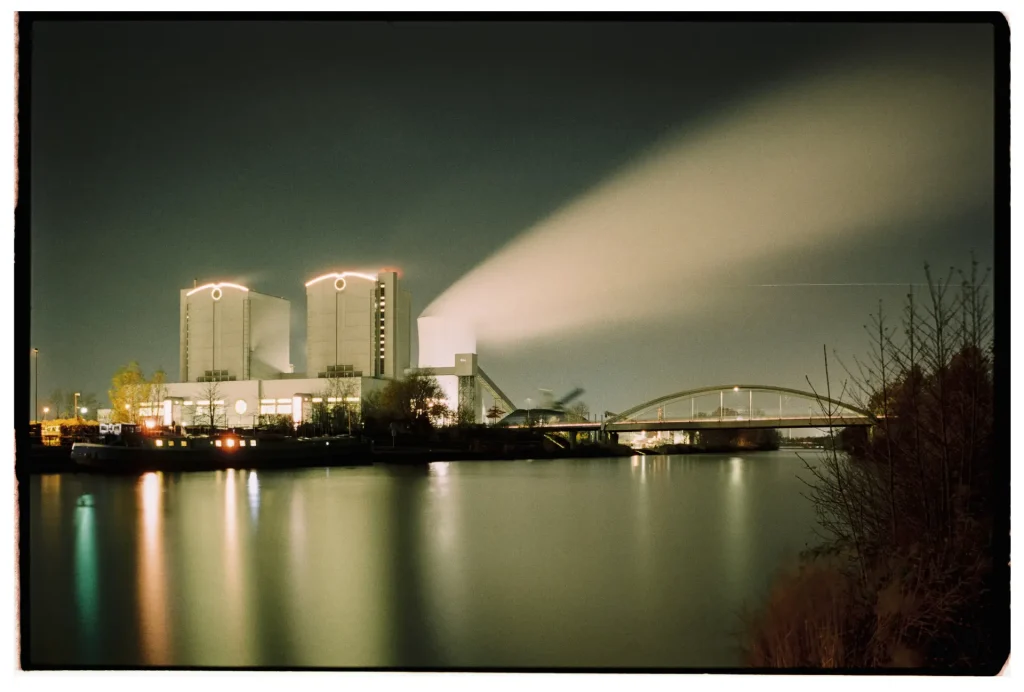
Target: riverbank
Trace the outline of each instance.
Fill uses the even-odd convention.
[[[726,445],[703,445],[671,444],[637,450],[636,453],[647,455],[678,455],[711,454],[744,453],[770,451],[779,451],[780,447],[776,445],[744,446]]]
[[[215,464],[202,463],[198,464],[185,461],[157,463],[146,458],[154,455],[144,455],[138,464],[131,467],[131,472],[163,471],[172,472],[205,471],[232,467],[262,470],[360,466],[377,464],[390,465],[417,465],[440,461],[510,461],[526,459],[560,459],[568,456],[585,458],[608,457],[627,457],[635,455],[636,451],[626,446],[613,444],[579,445],[571,450],[554,447],[541,447],[529,445],[509,445],[499,448],[477,449],[461,449],[453,447],[376,446],[368,451],[361,450],[350,455],[340,454],[329,459],[291,461],[286,459],[264,460],[239,459],[237,464],[219,462]],[[17,468],[31,474],[123,472],[127,469],[114,469],[102,466],[87,467],[70,460],[70,447],[33,446],[30,450],[24,467],[19,464]]]
[[[640,450],[614,443],[578,445],[571,449],[550,445],[516,444],[471,448],[454,446],[375,445],[371,450],[362,449],[347,455],[342,453],[329,459],[304,460],[278,459],[240,459],[235,463],[223,460],[213,463],[167,462],[163,463],[151,462],[144,456],[129,468],[131,472],[163,471],[168,472],[206,471],[232,467],[259,470],[271,470],[379,465],[420,465],[435,462],[483,461],[550,460],[572,457],[581,458],[718,454],[732,454],[779,451],[773,448],[706,447],[690,445],[668,445]],[[124,472],[128,470],[103,467],[89,468],[74,462],[70,457],[70,447],[50,447],[34,445],[29,452],[24,470],[31,474],[76,473],[101,473]]]

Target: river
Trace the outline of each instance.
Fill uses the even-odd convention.
[[[422,468],[375,467],[267,472],[240,471],[112,477],[89,475],[33,476],[30,481],[30,632],[31,662],[44,665],[471,668],[486,667],[729,667],[739,665],[738,613],[762,599],[774,574],[815,541],[814,514],[798,476],[808,475],[795,451],[744,454],[543,461],[434,463]]]

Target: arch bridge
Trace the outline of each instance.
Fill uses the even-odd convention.
[[[857,405],[798,389],[769,385],[733,384],[703,387],[674,392],[641,403],[617,414],[610,415],[601,422],[558,422],[542,423],[539,427],[552,430],[601,430],[606,432],[683,431],[710,429],[824,428],[828,427],[873,426],[878,418]]]

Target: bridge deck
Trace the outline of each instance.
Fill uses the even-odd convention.
[[[607,424],[605,428],[608,432],[673,431],[686,431],[708,429],[761,429],[784,428],[827,428],[830,424],[834,427],[869,426],[874,424],[875,420],[862,416],[835,416],[830,419],[824,416],[796,416],[786,417],[745,419],[733,418],[705,418],[639,421],[624,421]],[[533,427],[548,431],[586,431],[603,429],[600,422],[583,422],[581,423],[559,423],[541,424]]]

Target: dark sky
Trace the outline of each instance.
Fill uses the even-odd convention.
[[[292,363],[304,371],[304,281],[324,271],[398,266],[413,297],[413,318],[450,285],[514,238],[610,176],[668,133],[704,126],[754,93],[763,93],[807,70],[884,47],[926,44],[969,59],[991,60],[991,28],[788,24],[534,24],[39,22],[34,27],[32,65],[32,343],[42,351],[39,388],[44,397],[55,387],[96,393],[103,402],[112,372],[131,359],[178,376],[178,291],[196,280],[231,280],[292,301]],[[481,364],[515,400],[536,396],[537,387],[564,390],[580,383],[594,410],[617,409],[676,389],[734,381],[801,386],[805,375],[820,376],[822,343],[852,357],[865,349],[861,326],[882,297],[895,309],[904,289],[838,287],[813,289],[748,289],[741,300],[684,321],[666,320],[641,328],[551,339],[507,353],[481,350]],[[970,204],[936,222],[865,235],[863,242],[803,250],[722,285],[770,282],[921,282],[923,264],[967,266],[972,249],[986,266],[992,259],[992,205]],[[519,281],[549,281],[554,295],[588,253],[582,246],[559,277],[509,277],[508,291]],[[641,239],[629,266],[642,272],[644,246]],[[742,290],[700,284],[695,291]]]

